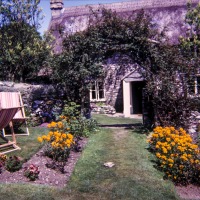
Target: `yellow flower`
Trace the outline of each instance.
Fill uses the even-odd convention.
[[[167,160],[166,156],[162,155],[164,156],[160,156],[161,159],[166,160]]]
[[[168,159],[168,162],[173,163],[174,163],[174,160],[172,159]]]
[[[195,160],[195,162],[197,165],[200,161],[199,160]]]
[[[44,141],[43,140],[42,137],[38,137],[37,139],[40,143]]]
[[[43,140],[46,140],[47,138],[46,134],[45,136],[44,134],[42,137]]]
[[[153,134],[152,137],[158,138],[158,134]]]
[[[156,153],[156,157],[160,158],[161,154],[160,156],[160,153]]]
[[[48,135],[51,136],[53,135],[53,132],[51,131],[49,131]]]
[[[55,128],[57,124],[56,122],[51,122],[50,124],[50,128]]]
[[[67,138],[67,134],[63,133],[62,136],[62,138]]]
[[[60,120],[57,124],[58,128],[62,129],[63,128],[63,124]]]
[[[159,137],[163,138],[161,137],[165,136],[161,133],[159,133]]]
[[[168,145],[167,150],[171,150],[171,147],[169,146]]]
[[[163,153],[167,153],[168,152],[166,148],[163,147],[162,149]]]
[[[179,165],[179,168],[182,169],[184,168],[184,165]]]
[[[172,130],[170,131],[174,131],[176,129],[173,127],[168,127]]]
[[[47,141],[49,142],[51,139],[52,138],[48,135],[46,138]]]
[[[69,139],[73,139],[73,135],[69,133],[68,132],[67,136]]]
[[[194,162],[194,159],[190,159],[190,161],[193,165]]]

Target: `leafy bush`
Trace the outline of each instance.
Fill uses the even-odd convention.
[[[30,166],[26,167],[25,166],[24,172],[24,176],[28,178],[30,179],[28,180],[34,181],[39,178],[38,177],[38,176],[40,172],[38,167],[32,164]]]
[[[80,109],[80,105],[79,105],[74,102],[69,102],[68,104],[65,100],[65,104],[62,112],[62,115],[67,116],[74,117],[79,116],[81,112]]]
[[[98,126],[96,120],[92,119],[86,119],[86,118],[82,116],[80,109],[80,105],[77,104],[73,102],[69,102],[71,103],[65,104],[62,114],[61,119],[66,122],[65,123],[68,128],[70,128],[70,132],[71,132],[77,140],[78,137],[88,137],[91,132],[95,132],[97,130]]]
[[[187,184],[197,182],[195,183],[200,183],[200,165],[199,152],[198,145],[192,143],[192,139],[190,135],[186,133],[186,131],[181,128],[177,130],[173,127],[156,127],[153,131],[152,137],[149,141],[149,146],[151,151],[156,155],[158,168],[165,172],[165,177],[170,179],[177,184]]]
[[[22,162],[20,158],[16,156],[10,156],[10,157],[6,159],[5,166],[6,170],[11,171],[9,172],[14,172],[20,170],[22,167]]]

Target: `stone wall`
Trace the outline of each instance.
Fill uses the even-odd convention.
[[[38,121],[39,119],[41,120],[39,123],[46,120],[50,120],[54,115],[61,112],[64,100],[62,90],[59,90],[52,85],[38,85],[22,83],[6,82],[0,82],[0,92],[20,92],[22,97],[23,103],[25,107],[26,112],[31,116],[33,120]]]
[[[135,70],[138,66],[137,64],[133,63],[131,59],[127,56],[118,54],[115,54],[113,57],[105,61],[104,68],[106,77],[105,80],[105,90],[106,104],[113,106],[116,110],[118,112],[123,112],[123,92],[122,81],[124,76]]]
[[[26,106],[30,107],[33,101],[38,100],[43,100],[49,98],[55,98],[56,96],[57,91],[56,90],[53,86],[54,85],[38,85],[23,83],[5,82],[0,82],[0,92],[20,92],[22,96],[24,104],[26,104]]]

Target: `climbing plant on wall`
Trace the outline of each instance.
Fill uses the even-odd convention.
[[[102,66],[106,59],[117,53],[125,54],[129,56],[134,55],[132,58],[139,63],[146,59],[148,53],[147,51],[149,43],[146,39],[156,37],[156,34],[151,29],[150,19],[145,16],[144,12],[139,13],[134,20],[125,19],[118,16],[116,13],[103,9],[100,14],[96,13],[91,14],[91,22],[85,31],[76,33],[73,35],[67,35],[61,34],[63,41],[62,52],[60,55],[56,55],[54,59],[55,62],[54,67],[55,72],[53,75],[53,79],[63,84],[67,92],[69,97],[76,101],[86,101],[85,97],[88,93],[89,86],[91,81],[105,75]]]

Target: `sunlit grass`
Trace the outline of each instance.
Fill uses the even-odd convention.
[[[173,184],[169,181],[163,180],[163,174],[155,169],[151,160],[153,155],[146,150],[146,135],[136,133],[134,131],[121,128],[103,129],[102,128],[95,134],[90,136],[89,140],[76,166],[68,184],[65,188],[57,188],[38,185],[26,184],[0,184],[0,199],[13,200],[34,200],[38,199],[53,200],[108,200],[113,199],[148,200],[169,200],[178,199],[175,192]],[[18,145],[23,149],[20,151],[16,151],[12,153],[25,159],[27,159],[37,151],[41,147],[39,142],[37,142],[37,137],[44,134],[48,130],[43,128],[31,128],[30,131],[31,132],[30,136],[17,136]],[[103,166],[104,163],[110,161],[115,163],[114,168],[107,168]],[[112,119],[108,117],[110,123],[122,123],[121,118]],[[123,119],[125,123],[138,123],[132,119]]]
[[[125,118],[123,117],[110,117],[104,114],[92,114],[92,117],[97,120],[99,124],[107,125],[120,124],[129,124],[142,123],[142,120],[140,119]]]
[[[148,200],[150,199],[155,200],[168,199],[172,200],[177,198],[175,193],[173,184],[171,182],[163,180],[163,175],[154,168],[150,160],[152,155],[145,149],[146,145],[146,135],[140,135],[126,131],[125,133],[123,129],[115,129],[113,130],[104,130],[100,133],[91,137],[89,143],[77,165],[69,184],[67,188],[71,195],[76,199],[84,199],[87,195],[87,199],[135,199]],[[109,161],[116,163],[114,167],[109,169],[104,167],[103,164]],[[124,136],[121,132],[120,131],[124,132]]]
[[[37,141],[37,137],[47,133],[48,130],[46,128],[42,128],[36,127],[34,128],[29,128],[30,135],[28,136],[16,136],[17,144],[21,149],[21,150],[14,151],[10,153],[6,154],[9,156],[10,155],[16,155],[20,157],[25,160],[30,159],[30,157],[36,153],[41,147],[41,144]],[[9,137],[7,138],[11,139],[13,138]]]

